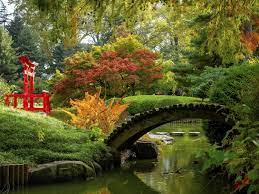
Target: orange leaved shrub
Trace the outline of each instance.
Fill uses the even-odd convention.
[[[70,102],[73,107],[76,108],[77,113],[75,114],[71,114],[72,118],[71,122],[75,125],[82,128],[88,129],[92,127],[94,125],[96,125],[101,128],[103,133],[107,133],[111,131],[113,128],[115,124],[119,119],[121,114],[127,109],[128,105],[126,104],[120,104],[120,103],[113,100],[107,105],[106,106],[105,100],[100,98],[100,92],[93,95],[86,93],[84,99],[80,100],[71,100]]]
[[[244,31],[241,35],[241,40],[244,44],[247,49],[252,52],[256,51],[256,50],[259,46],[259,33],[255,32],[250,32],[244,33]]]

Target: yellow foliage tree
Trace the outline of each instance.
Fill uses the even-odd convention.
[[[91,95],[87,93],[85,94],[85,98],[81,100],[71,100],[70,102],[73,107],[77,109],[77,113],[76,115],[71,113],[72,118],[71,122],[75,125],[79,127],[87,129],[91,128],[91,126],[96,125],[102,129],[103,133],[107,133],[111,131],[115,124],[119,119],[121,114],[127,109],[128,105],[126,104],[120,104],[120,103],[113,100],[107,105],[106,106],[105,100],[100,98],[100,92],[93,95]]]

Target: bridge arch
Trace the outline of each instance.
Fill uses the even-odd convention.
[[[155,108],[145,112],[136,114],[133,117],[126,121],[116,128],[113,131],[105,140],[106,144],[116,150],[120,151],[125,149],[129,147],[136,141],[145,134],[155,128],[162,125],[173,121],[185,119],[207,119],[222,122],[231,127],[234,126],[234,122],[227,118],[230,112],[230,111],[226,106],[215,104],[208,104],[202,103],[200,104],[178,104],[159,108]]]

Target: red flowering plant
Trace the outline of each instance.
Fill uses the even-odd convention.
[[[131,62],[129,58],[123,58],[119,56],[117,52],[111,51],[107,51],[102,53],[101,57],[93,67],[87,71],[83,71],[77,74],[76,82],[82,84],[95,85],[95,87],[100,87],[105,88],[101,91],[104,91],[106,95],[113,96],[121,96],[125,95],[128,91],[128,84],[135,82],[138,77],[134,74],[138,69],[137,65]]]
[[[138,70],[136,73],[136,74],[139,78],[139,84],[137,84],[135,85],[138,90],[149,90],[153,85],[157,79],[161,79],[163,76],[161,71],[162,69],[161,67],[156,65],[155,61],[158,57],[159,56],[155,53],[151,51],[146,49],[141,49],[143,50],[138,50],[136,51],[130,56],[133,62],[137,64],[138,68]]]
[[[65,59],[66,71],[64,74],[64,78],[57,83],[54,92],[61,95],[65,94],[65,98],[68,104],[69,102],[69,98],[82,98],[85,92],[91,93],[92,94],[101,89],[102,93],[101,96],[112,97],[120,97],[128,95],[135,95],[135,91],[145,92],[144,93],[150,92],[150,89],[157,79],[162,78],[161,67],[157,66],[156,62],[158,55],[150,50],[147,49],[133,37],[128,38],[121,38],[111,44],[105,45],[101,48],[97,49],[99,54],[95,58],[95,54],[91,53],[81,52],[77,53],[72,56]],[[93,52],[96,52],[96,48],[93,48]]]
[[[95,62],[93,57],[92,57],[91,53],[83,52],[77,52],[77,53],[69,57],[64,60],[65,70],[64,74],[62,76],[63,78],[55,83],[53,89],[52,102],[54,106],[66,106],[70,104],[69,102],[72,97],[72,99],[76,98],[80,98],[83,97],[84,93],[89,89],[86,85],[82,85],[78,82],[77,78],[82,72],[86,71],[91,68]]]

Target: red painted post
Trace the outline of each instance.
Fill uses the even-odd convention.
[[[32,95],[33,95],[34,89],[34,74],[33,69],[31,73],[33,74],[30,76],[30,88],[29,92],[30,100],[30,110],[33,110],[34,108],[34,99]]]
[[[50,112],[50,99],[49,92],[44,90],[42,91],[43,97],[43,109],[46,114],[49,114]]]
[[[34,74],[35,66],[36,65],[32,64],[30,66],[30,76],[29,74],[30,78],[30,90],[29,92],[31,96],[30,99],[30,109],[33,110],[34,108],[34,99],[32,95],[33,95],[34,89],[34,80],[35,72]]]
[[[13,96],[13,104],[14,108],[17,108],[18,103],[17,100],[17,96],[15,95],[17,92],[16,91],[12,94],[15,94]]]
[[[9,95],[6,95],[5,98],[5,104],[8,106],[10,106],[10,102]]]
[[[23,100],[23,106],[24,110],[28,110],[28,65],[25,63],[23,63],[23,68],[24,82],[23,95],[24,93]]]

